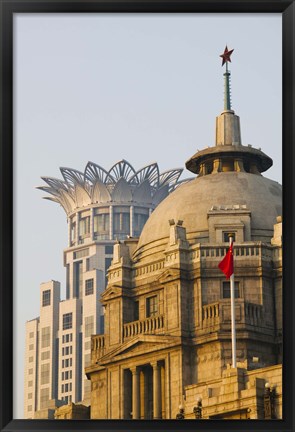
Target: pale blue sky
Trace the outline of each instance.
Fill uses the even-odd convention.
[[[17,14],[14,19],[14,200],[15,205],[14,282],[14,368],[14,418],[23,418],[24,322],[39,315],[39,284],[52,279],[61,281],[63,294],[65,277],[62,251],[67,245],[67,227],[65,213],[57,204],[41,199],[45,194],[34,188],[43,184],[40,176],[62,177],[58,167],[65,166],[83,171],[87,162],[92,161],[107,169],[123,157],[137,169],[157,160],[161,171],[171,168],[184,167],[185,161],[199,149],[214,145],[215,129],[215,118],[223,110],[223,72],[219,56],[227,43],[229,49],[234,48],[230,69],[232,73],[232,107],[241,119],[242,144],[259,148],[273,158],[275,166],[263,175],[281,183],[282,123],[281,84],[281,14],[162,14],[100,14]],[[192,176],[186,169],[182,177]]]

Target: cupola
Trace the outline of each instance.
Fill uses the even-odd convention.
[[[231,62],[230,56],[234,50],[229,51],[226,46],[224,53],[221,56],[223,60],[222,65],[226,64],[226,70],[224,74],[224,109],[216,119],[216,135],[215,146],[199,151],[186,162],[186,168],[196,174],[201,176],[223,172],[235,171],[238,172],[245,172],[259,175],[271,167],[273,162],[271,158],[265,154],[259,149],[254,149],[251,145],[243,146],[241,140],[240,119],[232,108],[231,103],[230,81],[231,73],[228,68],[228,62]]]

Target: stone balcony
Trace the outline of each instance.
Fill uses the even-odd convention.
[[[150,317],[143,320],[134,321],[129,323],[124,324],[123,329],[123,339],[125,339],[136,336],[140,334],[156,334],[163,333],[164,327],[164,315],[158,315],[156,316]]]
[[[272,247],[261,242],[250,242],[241,244],[234,243],[233,253],[234,251],[234,257],[237,261],[237,263],[242,259],[246,257],[255,257],[263,259],[273,259],[273,247]],[[199,260],[205,258],[216,258],[220,259],[225,256],[228,249],[228,245],[221,245],[215,246],[208,244],[202,244],[195,247],[192,253],[192,261]]]
[[[208,331],[212,332],[213,331],[226,330],[231,321],[230,300],[229,299],[202,306],[202,330],[207,333]],[[242,299],[235,299],[235,318],[237,327],[242,326],[249,327],[265,327],[263,315],[263,309],[262,305],[246,302]]]
[[[124,324],[122,330],[123,342],[133,337],[143,334],[147,335],[160,334],[164,333],[164,315],[157,315],[145,319],[131,322]],[[99,358],[103,357],[106,354],[107,350],[105,343],[105,335],[93,335],[91,339],[92,344],[91,347],[91,364],[95,364]]]
[[[98,358],[100,358],[104,355],[106,350],[105,345],[105,335],[93,335],[91,338],[91,364],[95,364]]]

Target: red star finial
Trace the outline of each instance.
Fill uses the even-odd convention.
[[[233,49],[229,51],[226,45],[223,55],[222,53],[220,56],[222,59],[222,66],[226,63],[231,61],[230,57],[232,53],[235,50]]]

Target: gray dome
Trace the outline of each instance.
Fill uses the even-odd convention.
[[[141,234],[138,245],[138,251],[143,247],[169,236],[169,219],[182,220],[189,240],[198,243],[198,237],[208,237],[208,211],[214,206],[245,206],[251,213],[251,240],[270,240],[273,235],[273,226],[276,222],[276,217],[282,214],[282,186],[276,182],[259,175],[242,172],[221,172],[214,174],[199,177],[179,187],[158,206],[152,214],[145,225]]]

